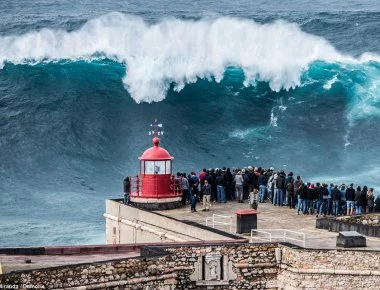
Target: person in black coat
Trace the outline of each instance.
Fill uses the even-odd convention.
[[[230,170],[230,168],[227,168],[227,170],[225,174],[224,175],[224,180],[226,199],[229,200],[234,199],[234,190],[235,186],[234,183],[234,178]]]
[[[327,211],[327,204],[328,198],[329,192],[328,194],[327,184],[322,184],[322,185],[319,190],[318,205],[317,214],[317,218],[319,214],[325,216]]]
[[[312,213],[314,213],[314,211],[317,211],[318,214],[318,208],[319,202],[318,204],[319,199],[320,189],[321,189],[320,184],[321,183],[317,182],[315,187],[314,188],[313,196],[313,200],[311,208],[312,208]]]
[[[307,190],[306,197],[306,209],[304,209],[304,214],[309,214],[313,213],[313,209],[312,208],[313,204],[313,200],[315,191],[314,188],[314,184],[310,184]]]
[[[368,203],[368,188],[367,186],[363,186],[363,188],[361,194],[361,198],[363,205],[362,213],[364,214],[368,211],[366,211]]]
[[[297,212],[299,215],[299,211],[304,212],[302,213],[306,214],[307,202],[306,197],[307,199],[307,195],[308,187],[306,183],[302,183],[304,184],[300,186],[299,191],[299,201],[298,212]]]
[[[353,189],[353,184],[351,183],[349,188],[347,188],[345,194],[347,205],[347,215],[352,215],[354,210],[355,200],[356,193],[354,187]]]
[[[124,182],[123,180],[124,192],[124,204],[130,204],[130,196],[131,186],[130,177],[125,177]]]
[[[375,206],[374,211],[376,212],[380,212],[380,196],[379,194],[375,200]]]
[[[332,198],[332,211],[334,216],[336,217],[338,215],[340,207],[341,193],[337,185],[336,184],[332,190],[331,196]]]
[[[374,190],[373,188],[370,188],[367,194],[367,200],[368,208],[368,212],[371,213],[373,212],[375,203]]]
[[[355,213],[357,214],[361,214],[362,209],[362,205],[360,197],[361,193],[361,188],[362,187],[358,186],[355,192],[354,199],[354,203]]]
[[[283,206],[286,188],[285,183],[286,185],[286,179],[284,171],[281,171],[278,175],[276,179],[276,188],[277,192],[276,199],[274,204],[279,206]]]

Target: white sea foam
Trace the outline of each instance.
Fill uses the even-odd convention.
[[[126,64],[127,70],[123,81],[126,88],[136,102],[151,102],[163,100],[171,82],[175,84],[175,90],[180,91],[185,84],[194,82],[199,78],[208,78],[212,76],[218,81],[222,80],[226,67],[233,66],[242,68],[246,78],[243,84],[250,85],[256,80],[268,82],[272,90],[277,91],[283,89],[288,90],[300,85],[300,76],[313,61],[320,60],[328,62],[345,62],[368,61],[379,56],[366,54],[357,60],[339,53],[329,42],[322,38],[304,32],[295,24],[279,21],[268,24],[259,24],[254,21],[227,17],[194,21],[167,19],[150,26],[138,17],[114,12],[89,21],[80,30],[69,32],[58,30],[44,29],[20,35],[0,36],[0,67],[9,62],[17,64],[50,61],[87,59],[92,60],[100,55]]]
[[[275,127],[279,126],[278,125],[277,123],[278,117],[274,115],[274,109],[271,110],[270,122],[270,126]]]
[[[332,86],[337,80],[337,75],[335,75],[332,79],[326,82],[326,84],[324,84],[323,88],[326,90],[330,90]]]

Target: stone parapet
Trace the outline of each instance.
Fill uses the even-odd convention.
[[[318,250],[294,249],[282,246],[280,267],[277,278],[279,288],[290,289],[301,289],[305,288],[316,289],[380,289],[380,252],[376,251],[340,250]]]
[[[211,287],[217,287],[217,289],[229,289],[233,287],[241,289],[267,288],[276,279],[277,267],[275,255],[276,244],[226,244],[222,244],[171,246],[165,246],[166,254],[160,257],[142,258],[134,258],[86,264],[63,266],[59,267],[11,273],[0,276],[1,285],[28,285],[48,289],[127,289],[160,289],[173,289],[168,287],[175,285],[175,289],[205,289]],[[199,270],[196,275],[191,276],[197,268]]]
[[[379,222],[380,214],[375,214],[377,215],[371,214],[373,215],[353,216],[342,217],[336,218],[330,217],[320,218],[316,220],[316,228],[323,229],[334,232],[351,231],[355,231],[359,233],[364,235],[369,236],[380,238],[380,227]],[[359,217],[363,219],[362,223],[352,221],[356,219],[359,219]]]

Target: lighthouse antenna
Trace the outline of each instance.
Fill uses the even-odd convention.
[[[150,127],[152,127],[152,129],[148,131],[149,135],[153,135],[155,137],[161,136],[165,133],[163,132],[165,131],[161,130],[158,129],[163,127],[163,125],[162,124],[158,124],[157,121],[157,120],[156,118],[153,124],[150,124]]]

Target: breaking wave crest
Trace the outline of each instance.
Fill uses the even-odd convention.
[[[149,25],[138,17],[114,12],[89,21],[78,30],[70,32],[59,30],[44,29],[20,35],[0,36],[0,67],[9,62],[16,64],[28,64],[66,60],[74,61],[83,60],[92,61],[98,59],[107,58],[126,65],[126,73],[123,79],[125,87],[136,102],[157,102],[164,99],[171,84],[174,84],[174,90],[179,91],[187,84],[195,82],[199,78],[215,79],[218,83],[222,78],[227,67],[238,67],[243,70],[245,78],[244,85],[248,86],[256,81],[267,81],[272,91],[288,90],[300,85],[302,75],[308,68],[310,64],[318,60],[329,62],[367,62],[379,58],[375,55],[366,54],[357,59],[341,54],[326,39],[302,32],[298,25],[280,20],[269,24],[259,24],[250,20],[225,17],[193,21],[174,19],[165,19],[158,23]]]

